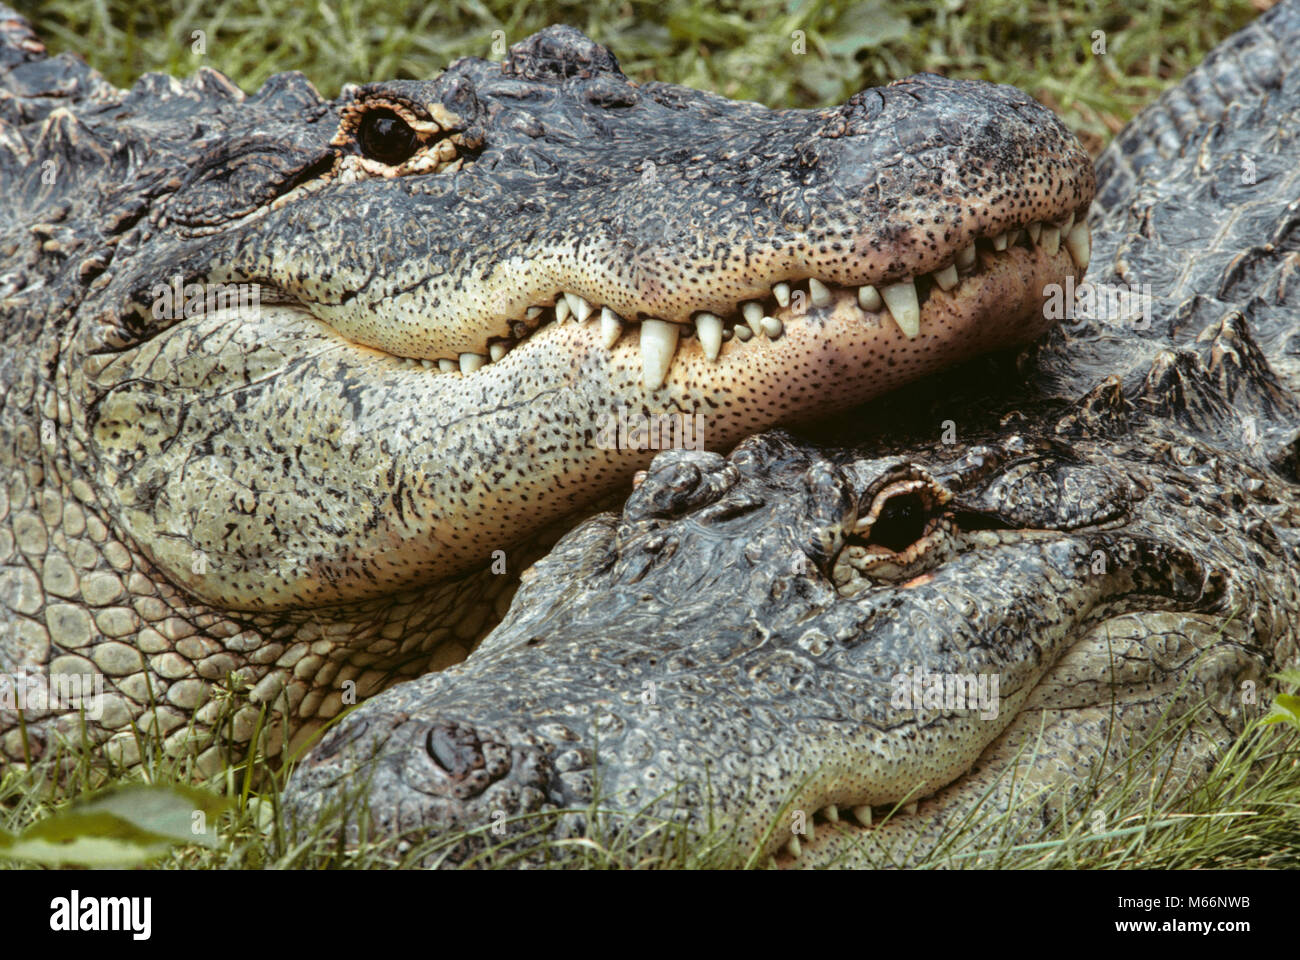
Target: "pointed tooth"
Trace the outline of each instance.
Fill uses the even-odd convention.
[[[600,328],[602,344],[607,350],[612,348],[621,336],[623,329],[623,323],[620,317],[607,307],[603,307],[601,313]]]
[[[1072,258],[1080,270],[1086,271],[1090,261],[1090,252],[1091,244],[1090,231],[1086,222],[1080,222],[1073,227],[1066,239],[1066,247]]]
[[[431,370],[436,368],[436,364],[434,361],[427,359],[421,359],[420,362],[422,367],[427,370]]]
[[[974,265],[976,258],[976,251],[975,244],[972,243],[958,251],[956,258],[956,267],[963,269],[968,269]]]
[[[869,285],[862,285],[858,291],[858,301],[861,307],[865,310],[873,312],[877,312],[883,307],[883,301],[876,287]]]
[[[534,306],[526,309],[525,314],[526,319],[530,320],[535,319],[543,312],[541,307]]]
[[[1007,232],[1003,232],[996,235],[992,238],[992,245],[996,251],[1004,251],[1007,249],[1009,237]]]
[[[571,309],[568,300],[568,295],[564,294],[556,300],[554,309],[555,313],[556,323],[564,323],[570,315]]]
[[[1063,223],[1059,227],[1061,237],[1065,238],[1068,236],[1074,225],[1075,219],[1074,213],[1072,211]]]
[[[483,366],[486,362],[487,358],[483,355],[468,352],[459,354],[459,367],[462,373],[468,374],[477,370]]]
[[[663,384],[677,349],[679,333],[677,325],[657,319],[646,319],[641,322],[640,346],[643,369],[643,382],[647,390],[656,390]]]
[[[916,815],[918,808],[918,801],[913,801],[902,806],[902,812],[908,815]]]
[[[797,836],[792,835],[789,841],[788,841],[786,849],[791,856],[795,858],[799,858],[802,852],[800,842]]]
[[[457,362],[449,359],[444,358],[437,361],[439,369],[444,373],[455,372],[460,369]]]
[[[566,292],[563,296],[567,302],[572,313],[580,323],[586,321],[593,311],[592,306],[583,298],[579,295]]]
[[[901,282],[885,285],[880,291],[883,299],[891,315],[902,331],[911,340],[919,334],[920,311],[918,297],[914,281],[910,278]]]
[[[815,278],[809,278],[809,292],[812,303],[817,306],[823,306],[829,303],[831,299],[830,290],[820,281]]]
[[[783,324],[779,319],[769,316],[765,316],[761,318],[760,323],[763,333],[770,338],[775,339],[781,336],[783,332]]]
[[[498,362],[508,351],[508,345],[500,341],[492,343],[489,347],[489,354],[492,362]]]
[[[749,340],[753,335],[753,330],[743,323],[735,325],[734,330],[734,335],[743,342]]]
[[[955,265],[950,265],[934,273],[935,280],[943,290],[948,291],[954,288],[959,283],[959,277]]]
[[[741,304],[741,311],[744,318],[751,328],[757,329],[763,315],[762,305],[755,301],[746,301]]]
[[[839,822],[839,814],[837,806],[833,804],[829,804],[824,808],[823,812],[827,821],[834,823]]]
[[[805,824],[804,838],[810,843],[815,842],[815,831],[814,822],[812,817],[807,817]]]
[[[1038,244],[1042,229],[1042,222],[1031,222],[1026,228],[1032,242]]]
[[[1007,233],[1009,246],[1014,246],[1019,244],[1024,232],[1021,228],[1017,228]]]
[[[1059,230],[1056,226],[1044,225],[1041,234],[1041,245],[1046,253],[1050,256],[1056,255],[1060,247],[1060,241],[1061,235]]]
[[[791,290],[789,283],[781,282],[772,286],[772,292],[778,304],[783,307],[789,307]]]
[[[859,806],[855,806],[852,811],[854,817],[862,827],[872,827],[872,807],[868,805],[863,805]]]
[[[722,344],[723,324],[721,318],[710,313],[700,313],[695,319],[695,327],[705,354],[710,361],[717,361]]]

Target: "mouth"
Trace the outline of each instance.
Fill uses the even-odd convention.
[[[588,328],[603,350],[611,352],[635,331],[644,390],[655,391],[665,384],[681,351],[693,350],[708,364],[724,363],[733,355],[763,349],[781,340],[789,326],[812,311],[828,308],[868,326],[891,327],[907,341],[915,341],[940,321],[950,328],[955,317],[977,325],[987,308],[977,294],[978,280],[998,274],[1014,274],[1018,256],[1057,258],[1063,249],[1080,276],[1086,272],[1092,250],[1085,207],[1056,222],[1036,221],[978,238],[956,251],[944,266],[922,274],[888,277],[850,287],[813,276],[789,277],[757,289],[723,313],[699,311],[683,320],[668,320],[640,313],[634,318],[619,314],[590,291],[556,290],[513,317],[496,320],[476,349],[445,356],[416,358],[394,356],[395,362],[435,374],[462,377],[478,375],[518,351],[545,347],[547,338],[574,326]],[[1034,271],[1022,270],[1027,279]]]

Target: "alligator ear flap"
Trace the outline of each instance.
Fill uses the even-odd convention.
[[[587,79],[600,74],[612,74],[620,78],[624,76],[613,53],[572,27],[555,24],[512,46],[503,65],[503,73],[535,81],[562,80],[575,77]]]

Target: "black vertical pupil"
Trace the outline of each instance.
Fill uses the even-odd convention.
[[[415,132],[410,126],[393,112],[386,110],[379,110],[369,113],[362,121],[359,132],[359,144],[366,155],[389,165],[397,165],[408,159],[415,151],[419,142]]]

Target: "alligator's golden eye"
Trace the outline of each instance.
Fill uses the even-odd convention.
[[[418,147],[420,142],[416,132],[403,120],[390,110],[374,110],[363,117],[358,133],[358,138],[361,149],[368,157],[393,166],[399,165],[412,156]]]

